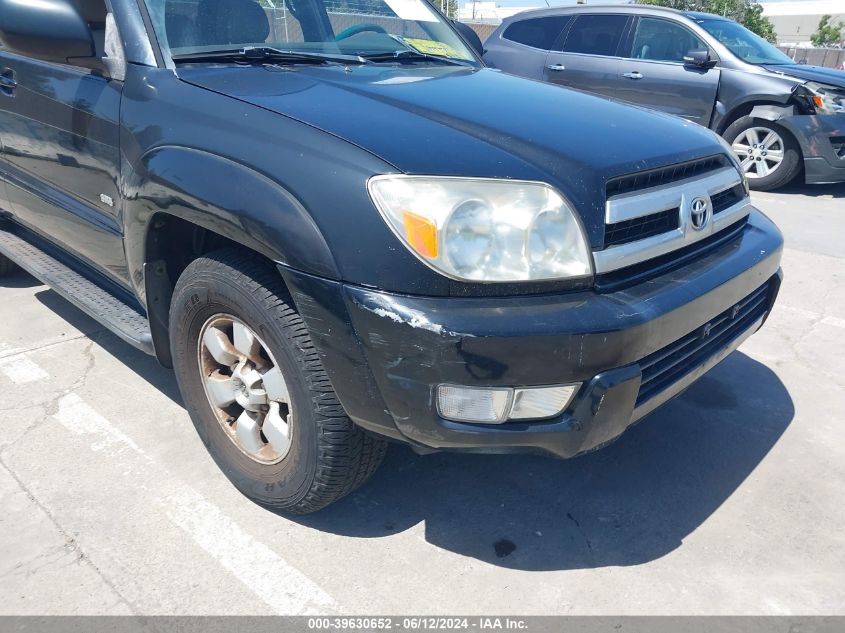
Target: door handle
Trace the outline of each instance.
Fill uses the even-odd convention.
[[[565,66],[561,64],[551,64],[547,66],[548,69],[554,71],[561,71],[565,70]]]
[[[15,72],[9,68],[5,68],[0,74],[0,92],[5,95],[10,97],[14,96],[15,91],[17,87],[17,82],[15,76]]]
[[[643,78],[643,76],[640,72],[636,71],[632,72],[628,72],[623,74],[624,77],[629,79],[638,80]]]

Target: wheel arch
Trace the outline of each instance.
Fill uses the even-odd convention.
[[[337,266],[322,233],[302,203],[290,192],[266,176],[224,157],[184,147],[160,147],[145,154],[129,173],[125,186],[124,224],[126,228],[125,244],[127,261],[136,293],[147,309],[157,357],[163,365],[170,366],[168,319],[171,294],[179,275],[190,262],[209,251],[229,245],[238,245],[267,259],[305,272],[333,279],[340,278]]]
[[[736,105],[721,118],[716,126],[715,130],[719,135],[723,135],[728,128],[736,121],[745,116],[751,115],[756,111],[763,115],[758,118],[765,118],[772,121],[776,120],[773,116],[778,118],[792,114],[792,106],[776,100],[757,97]]]

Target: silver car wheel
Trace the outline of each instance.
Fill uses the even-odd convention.
[[[784,159],[785,149],[782,137],[774,130],[764,127],[752,127],[740,133],[732,144],[732,148],[741,161],[741,166],[749,179],[763,178],[771,175],[779,168]]]
[[[198,344],[199,367],[207,398],[221,426],[231,441],[247,456],[260,464],[274,464],[283,460],[290,450],[293,416],[289,393],[281,370],[264,342],[244,323],[231,315],[219,314],[208,319],[201,329]]]

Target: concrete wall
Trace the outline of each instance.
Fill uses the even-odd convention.
[[[816,32],[823,14],[803,13],[805,14],[785,15],[778,14],[766,15],[773,23],[777,36],[777,41],[784,44],[809,43],[812,35]],[[831,15],[833,24],[841,22],[845,23],[845,15],[840,6],[839,10],[826,12]]]
[[[840,68],[845,61],[845,50],[841,49],[825,48],[805,48],[785,47],[781,46],[779,48],[797,62],[805,62],[809,65],[823,66],[833,68]]]
[[[498,24],[482,23],[474,23],[467,21],[464,22],[476,31],[480,38],[483,43],[489,36],[498,26]]]

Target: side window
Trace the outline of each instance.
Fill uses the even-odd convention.
[[[569,16],[547,16],[549,17],[536,18],[518,21],[508,26],[502,35],[503,38],[522,44],[543,50],[550,50],[555,41],[571,19]]]
[[[707,45],[690,31],[677,23],[664,19],[640,17],[634,39],[631,57],[637,59],[683,63],[683,58],[691,49],[708,49]]]
[[[562,48],[563,52],[580,53],[607,56],[615,56],[629,16],[614,14],[604,14],[602,15],[582,15],[577,17],[570,31]]]

